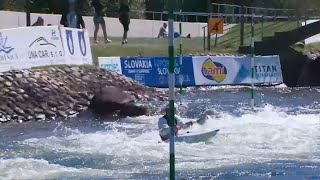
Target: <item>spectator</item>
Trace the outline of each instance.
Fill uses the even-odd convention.
[[[62,12],[61,21],[60,19],[60,24],[64,26],[65,27],[69,27],[67,19],[67,16],[68,12],[64,12],[63,14]]]
[[[163,23],[163,25],[160,29],[159,31],[158,38],[168,37],[168,34],[167,23]]]
[[[123,45],[128,43],[127,38],[127,33],[129,30],[130,19],[129,14],[130,10],[128,4],[128,0],[120,0],[119,16],[119,20],[123,26],[124,30],[122,44]]]
[[[99,24],[100,24],[102,29],[105,41],[105,43],[111,43],[112,41],[107,38],[106,26],[104,18],[103,7],[100,1],[101,0],[92,0],[91,5],[94,7],[95,11],[93,19],[95,27],[94,34],[94,43],[98,43],[97,38],[97,34],[99,30]]]
[[[39,16],[37,19],[37,21],[33,24],[31,25],[34,26],[44,26],[44,19],[43,18]]]
[[[80,28],[84,29],[85,28],[85,24],[81,15],[75,10],[74,6],[70,6],[69,8],[69,12],[67,13],[63,13],[60,22],[60,24],[64,25],[64,27],[68,27],[82,29]]]

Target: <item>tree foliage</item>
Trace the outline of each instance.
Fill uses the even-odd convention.
[[[320,0],[211,0],[212,3],[231,4],[260,7],[270,8],[289,9],[296,9],[297,15],[304,15],[310,13],[305,9],[313,9],[317,10],[317,7],[320,7]],[[53,13],[60,14],[63,12],[68,10],[68,0],[29,0],[33,3],[28,6],[26,4],[26,0],[0,0],[0,9],[8,10],[21,11],[25,11],[27,7],[32,12]],[[129,0],[129,5],[132,10],[151,11],[162,12],[167,10],[167,4],[168,0]],[[175,11],[181,10],[185,12],[207,12],[208,8],[208,0],[175,0]],[[108,16],[117,16],[117,12],[119,7],[119,0],[100,0],[105,7],[106,12]],[[82,14],[87,15],[92,15],[93,9],[90,5],[91,0],[77,0],[77,6]],[[161,19],[160,14],[145,13],[145,17],[148,19]],[[140,14],[135,14],[133,18],[142,18]],[[217,11],[217,9],[213,9],[213,11]],[[320,15],[319,13],[312,15]]]

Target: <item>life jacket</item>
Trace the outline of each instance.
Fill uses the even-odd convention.
[[[168,126],[169,124],[169,117],[166,115],[165,114],[162,118],[166,119]],[[176,118],[174,118],[175,122],[175,125],[177,125],[177,123],[178,123]]]

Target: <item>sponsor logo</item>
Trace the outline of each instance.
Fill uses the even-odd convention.
[[[4,37],[0,31],[0,61],[4,61],[13,60],[19,59],[19,57],[17,53],[12,53],[12,52],[15,48],[12,47],[7,45],[8,36]]]
[[[124,60],[124,68],[127,69],[128,69],[128,73],[150,73],[152,69],[152,63],[150,59],[134,59],[130,60]]]
[[[222,82],[226,77],[227,73],[227,69],[226,68],[223,64],[216,62],[212,61],[209,57],[202,65],[202,73],[204,77],[210,80],[213,80],[217,82],[218,83]]]
[[[100,67],[104,69],[110,70],[120,73],[120,68],[118,64],[101,64]]]
[[[66,30],[66,39],[68,47],[68,49],[71,55],[74,55],[75,50],[74,49],[74,45],[72,33],[72,30]]]
[[[278,77],[280,72],[282,71],[278,70],[277,66],[275,65],[257,65],[259,66],[254,66],[255,77],[257,78],[274,77]]]
[[[79,45],[81,53],[83,56],[86,56],[87,49],[86,47],[86,43],[84,33],[84,31],[79,31],[78,33]]]
[[[151,60],[147,59],[149,60],[140,59],[137,59],[133,60],[126,60],[124,61],[125,67],[125,68],[130,69],[137,69],[135,68],[142,69],[147,69],[152,68],[152,65]]]
[[[4,53],[8,54],[13,50],[15,49],[10,46],[6,46],[7,41],[8,37],[7,36],[4,38],[2,37],[2,33],[0,33],[0,52],[4,52]]]
[[[86,56],[87,54],[87,46],[85,38],[85,32],[83,31],[79,31],[77,32],[78,34],[78,40],[80,51],[83,56]],[[75,54],[75,50],[74,43],[73,34],[72,30],[66,30],[66,38],[68,49],[71,55],[73,55]]]
[[[35,40],[29,45],[28,56],[29,59],[38,59],[49,58],[53,58],[62,57],[63,55],[63,53],[61,49],[57,49],[56,45],[52,43],[50,43],[47,39],[43,37],[40,37]]]
[[[58,32],[56,30],[52,30],[51,33],[51,39],[54,40],[59,40],[59,37],[56,32]]]
[[[52,46],[56,47],[57,46],[49,42],[48,41],[48,40],[43,37],[40,37],[38,38],[32,42],[29,46],[30,47],[35,45],[44,46]]]

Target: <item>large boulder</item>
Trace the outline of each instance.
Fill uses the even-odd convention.
[[[112,86],[106,86],[98,91],[93,97],[88,108],[96,114],[101,115],[110,115],[131,116],[136,116],[145,115],[147,112],[147,108],[142,106],[135,105],[136,98],[132,95],[131,95],[122,89],[118,87]]]

